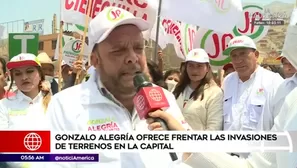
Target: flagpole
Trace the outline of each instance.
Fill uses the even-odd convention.
[[[62,20],[62,0],[60,3],[60,26],[58,39],[59,43],[59,49],[58,66],[58,91],[61,91],[62,89],[62,69],[61,65],[62,67],[63,53],[63,42],[62,44],[63,38],[63,34],[64,28],[63,30],[64,24],[64,22]]]
[[[78,60],[82,61],[83,59],[84,52],[85,48],[85,42],[88,28],[89,22],[89,18],[91,12],[92,12],[91,8],[92,10],[92,0],[88,0],[87,9],[88,9],[85,17],[85,25],[83,34],[82,45],[80,53],[78,57]],[[81,70],[77,72],[76,76],[75,85],[80,84],[82,82],[81,79],[81,73],[82,71]]]
[[[162,0],[159,0],[159,4],[158,8],[157,19],[156,32],[155,47],[155,53],[153,59],[154,62],[157,62],[157,58],[159,46],[158,43],[159,39],[158,41],[159,35],[160,20],[161,8],[162,4]]]
[[[62,67],[63,53],[63,43],[62,45],[63,37],[63,33],[64,29],[63,31],[64,22],[62,21],[60,21],[60,30],[58,38],[59,38],[59,50],[58,65],[58,91],[61,91],[62,87],[62,69],[61,65]]]

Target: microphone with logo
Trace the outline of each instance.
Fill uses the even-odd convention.
[[[162,88],[160,87],[153,87],[153,85],[143,73],[139,73],[137,74],[136,74],[133,80],[135,88],[137,89],[137,93],[134,98],[133,101],[135,105],[135,107],[140,119],[144,119],[148,118],[148,113],[154,111],[161,109],[168,108],[169,106],[168,100],[167,100]],[[158,118],[153,119],[157,122],[159,122],[164,130],[169,130],[167,125],[165,121],[163,119],[159,118]],[[176,153],[169,153],[172,160],[173,161],[178,160]]]

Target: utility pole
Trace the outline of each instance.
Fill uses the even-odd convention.
[[[57,29],[56,18],[56,14],[53,15],[52,28],[52,34],[55,34]]]

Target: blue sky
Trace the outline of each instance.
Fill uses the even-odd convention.
[[[3,0],[6,2],[1,4],[0,16],[0,23],[13,21],[17,20],[21,20],[28,21],[43,19],[45,20],[44,27],[45,34],[51,33],[51,28],[53,16],[56,13],[58,17],[57,18],[59,22],[60,10],[60,0]],[[21,21],[20,22],[16,22],[13,24],[9,24],[10,28],[10,30],[18,30],[22,29],[20,28],[23,22]]]
[[[0,23],[13,21],[18,20],[30,21],[35,20],[43,19],[45,20],[44,27],[45,34],[50,34],[52,29],[51,28],[53,16],[53,14],[57,14],[57,23],[59,23],[60,9],[60,0],[3,0],[6,2],[1,4],[0,17]],[[8,28],[8,29],[17,31],[22,29],[23,23],[22,21],[12,24],[10,24],[10,28]],[[264,5],[268,4],[274,1],[275,0],[241,0],[244,2],[260,3]],[[278,0],[282,2],[293,3],[297,2],[295,1],[297,0]]]

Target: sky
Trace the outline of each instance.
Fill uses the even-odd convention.
[[[57,23],[59,22],[60,10],[60,0],[3,0],[6,2],[1,4],[0,16],[0,24],[5,22],[9,22],[18,20],[31,21],[35,20],[44,19],[44,34],[51,34],[52,32],[52,23],[53,15],[57,13]],[[18,21],[20,22],[9,23],[9,27],[10,31],[14,30],[15,31],[22,29],[23,21]],[[7,26],[7,23],[3,25]]]
[[[23,30],[23,23],[27,21],[31,21],[36,20],[43,19],[45,20],[44,25],[44,34],[52,34],[52,23],[53,15],[57,13],[57,24],[59,24],[60,8],[60,0],[2,0],[6,2],[1,4],[0,16],[0,24],[5,22],[9,22],[13,21],[20,20],[19,22],[10,23],[6,29],[10,31],[14,31],[18,32]],[[270,3],[275,0],[242,0],[242,2],[257,3],[261,2],[261,4],[265,5]],[[297,0],[280,0],[278,1],[289,3],[295,3]],[[56,26],[59,28],[59,25]],[[8,24],[3,24],[6,25]]]

